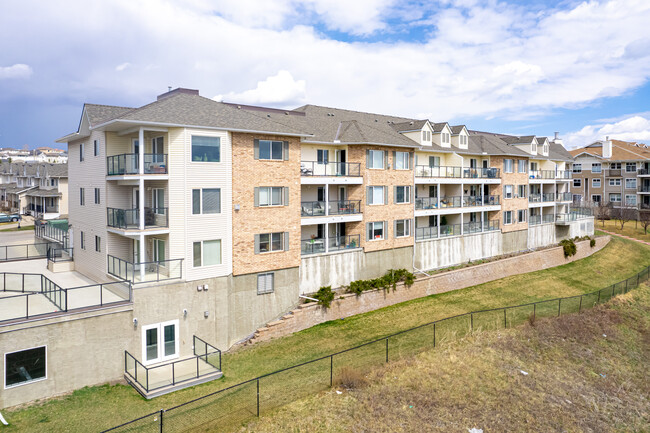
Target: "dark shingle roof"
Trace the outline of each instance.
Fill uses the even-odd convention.
[[[442,131],[445,125],[447,125],[447,123],[445,122],[441,122],[439,123],[435,123],[432,125],[434,134]]]
[[[456,135],[462,132],[463,128],[465,128],[465,125],[457,125],[451,127],[452,134]]]
[[[120,116],[127,112],[133,110],[133,108],[114,106],[91,104],[85,104],[85,110],[91,128],[102,123]]]
[[[394,129],[398,132],[416,131],[421,130],[428,121],[429,120],[415,120],[411,121],[392,124],[393,129]]]

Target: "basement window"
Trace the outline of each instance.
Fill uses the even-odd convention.
[[[46,379],[46,346],[43,346],[34,348],[5,354],[5,389],[12,387],[17,386],[36,381]]]

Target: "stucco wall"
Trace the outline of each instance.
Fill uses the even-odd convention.
[[[536,271],[569,263],[587,257],[605,247],[610,240],[609,236],[596,238],[596,246],[591,248],[588,241],[577,242],[577,254],[569,258],[565,258],[561,247],[528,253],[488,263],[417,279],[410,289],[400,284],[395,291],[378,290],[365,292],[361,295],[345,294],[341,300],[338,296],[327,310],[316,304],[303,304],[281,320],[269,323],[266,327],[259,329],[251,342],[264,341],[293,333],[326,321],[335,320],[381,308],[425,296],[469,287],[509,276]]]

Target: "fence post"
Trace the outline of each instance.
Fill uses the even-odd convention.
[[[537,320],[536,319],[536,303],[534,303],[533,306],[534,306],[533,313],[533,321]]]
[[[471,331],[473,332],[474,329],[473,324],[473,313],[470,313],[471,323]]]
[[[386,362],[388,362],[388,338],[386,338]]]
[[[581,308],[583,296],[580,296],[579,309],[579,313],[581,312]]]
[[[436,324],[434,321],[433,328],[433,346],[435,349],[436,345]]]
[[[601,293],[602,289],[598,291],[598,295],[597,304],[601,303],[600,302]]]
[[[161,409],[160,412],[160,418],[159,429],[160,433],[163,433],[163,419],[164,409]]]
[[[507,328],[507,321],[506,308],[504,308],[504,328]]]
[[[257,417],[261,416],[260,415],[260,386],[259,379],[257,379]]]
[[[561,299],[562,301],[561,297],[558,301],[559,301],[558,304],[558,317],[560,316],[561,312]]]
[[[330,387],[334,386],[333,385],[333,355],[331,355],[330,358]]]

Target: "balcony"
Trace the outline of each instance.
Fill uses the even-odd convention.
[[[427,166],[419,165],[415,167],[415,177],[430,178],[445,178],[468,179],[500,179],[500,169],[496,168],[474,168],[455,166]]]
[[[542,195],[538,193],[533,193],[529,194],[529,202],[532,203],[541,203],[542,201]]]
[[[637,187],[637,191],[640,193],[650,193],[650,186],[649,184],[645,184],[639,183]]]
[[[588,208],[576,208],[578,209],[573,209],[568,213],[561,214],[557,214],[555,220],[556,225],[568,225],[572,222],[582,219],[589,218],[593,216],[593,211]]]
[[[555,194],[553,193],[545,193],[543,194],[542,195],[542,202],[554,202],[555,200]]]
[[[108,274],[122,280],[130,282],[133,284],[138,284],[164,281],[182,278],[182,265],[183,259],[176,259],[157,261],[134,263],[127,261],[111,255],[107,255],[108,269]]]
[[[485,221],[482,223],[479,221],[461,224],[441,225],[439,235],[438,232],[438,226],[422,227],[418,227],[416,230],[416,240],[427,240],[455,236],[470,234],[485,232],[495,231],[499,230],[499,221]]]
[[[328,202],[327,211],[326,213],[325,201],[301,202],[301,216],[304,217],[334,215],[344,215],[361,214],[360,206],[361,202],[360,200],[338,200]]]
[[[438,206],[438,197],[419,197],[415,199],[415,210],[421,210],[436,209]]]
[[[301,255],[308,255],[356,249],[360,247],[360,237],[359,233],[354,235],[348,235],[331,237],[327,239],[321,238],[305,239],[301,241]]]
[[[559,180],[571,180],[572,178],[572,172],[568,170],[564,171],[558,171],[556,172],[556,176],[555,178]]]
[[[124,230],[140,230],[140,209],[129,209],[107,208],[107,226]],[[159,228],[167,228],[169,224],[168,212],[168,208],[153,208],[145,207],[144,212],[145,214],[144,229]]]
[[[640,168],[639,170],[638,168],[637,175],[640,176],[650,176],[650,169]]]
[[[573,200],[572,195],[573,194],[569,192],[565,192],[563,193],[559,193],[558,192],[556,201],[561,202],[569,202]]]
[[[529,173],[529,179],[555,180],[556,176],[556,172],[553,170],[530,170]]]
[[[553,223],[555,218],[556,217],[552,214],[548,214],[544,215],[531,215],[529,218],[529,225],[536,225],[549,223]]]
[[[151,366],[145,366],[126,350],[124,364],[125,370],[124,375],[126,379],[140,394],[149,399],[181,389],[214,380],[222,377],[221,366],[221,351],[198,337],[193,336],[193,356],[183,359]]]
[[[500,204],[499,197],[501,196],[497,195],[492,195],[490,196],[463,196],[463,207],[489,206],[496,206]]]
[[[361,177],[360,163],[336,162],[321,163],[316,161],[301,161],[301,176],[312,176],[347,177]]]
[[[605,173],[606,177],[622,177],[622,170],[620,169],[606,169]]]
[[[120,154],[107,157],[107,175],[110,176],[136,175],[141,174],[139,168],[139,154]],[[167,174],[167,154],[144,154],[144,161],[143,174]]]

